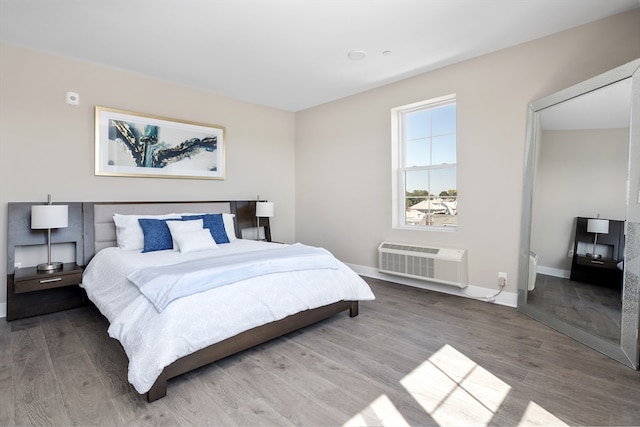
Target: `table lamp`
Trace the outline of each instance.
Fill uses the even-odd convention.
[[[260,238],[260,218],[265,217],[269,218],[274,216],[274,203],[270,202],[262,202],[258,201],[256,204],[257,229],[257,239],[259,240],[265,240],[265,236],[261,239]]]
[[[35,205],[31,207],[31,229],[47,229],[47,250],[48,254],[47,263],[42,263],[37,266],[37,271],[56,271],[62,269],[62,262],[51,262],[51,229],[58,228],[66,228],[68,225],[68,205],[52,205],[51,195],[48,195],[48,204],[44,205]]]
[[[586,255],[596,259],[601,258],[601,254],[596,254],[596,250],[597,240],[598,234],[608,234],[609,230],[609,220],[600,219],[598,214],[597,218],[593,219],[593,218],[587,220],[587,232],[595,234],[592,253]]]

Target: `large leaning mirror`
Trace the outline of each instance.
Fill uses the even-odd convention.
[[[530,104],[528,116],[518,294],[518,310],[634,369],[639,368],[640,282],[640,58]]]

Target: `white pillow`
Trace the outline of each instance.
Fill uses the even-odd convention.
[[[180,253],[187,253],[211,249],[216,249],[218,248],[209,230],[204,228],[196,231],[190,231],[182,233],[179,233],[174,237],[180,249]]]
[[[173,218],[180,218],[180,216],[174,213],[159,215],[125,215],[116,213],[112,216],[116,227],[116,232],[117,246],[124,250],[142,250],[144,247],[144,235],[141,227],[138,221],[139,218],[162,219]]]
[[[237,239],[237,237],[235,231],[234,220],[235,214],[233,214],[223,213],[223,221],[226,233],[229,240],[231,242]]]
[[[202,218],[197,220],[170,221],[166,222],[171,234],[173,243],[173,250],[177,252],[180,248],[175,236],[180,234],[192,231],[197,231],[203,229],[203,222]]]
[[[234,222],[235,214],[223,213],[223,222],[224,226],[229,242],[231,242],[237,239]],[[205,215],[208,213],[181,213],[178,215],[183,216]]]

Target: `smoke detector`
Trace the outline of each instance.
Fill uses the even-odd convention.
[[[363,50],[354,50],[349,52],[347,56],[350,60],[357,61],[365,59],[367,55],[367,52]]]

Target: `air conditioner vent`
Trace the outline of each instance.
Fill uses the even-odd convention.
[[[467,260],[466,249],[439,248],[388,242],[384,242],[378,247],[379,259],[379,272],[453,285],[463,288],[467,286]]]
[[[439,252],[440,248],[435,248],[416,246],[412,246],[399,244],[387,243],[382,243],[381,248],[385,249],[389,249],[401,251],[412,252],[417,252],[435,254]]]

